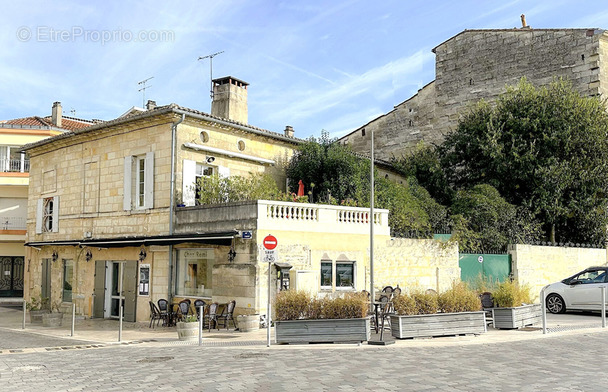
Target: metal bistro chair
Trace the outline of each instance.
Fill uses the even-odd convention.
[[[380,327],[381,328],[385,328],[383,327],[388,326],[389,331],[390,329],[390,321],[391,307],[392,303],[390,301],[389,297],[385,295],[382,295],[379,300],[380,304],[381,302],[380,308],[381,312],[379,321],[383,322],[382,323]],[[387,321],[386,325],[385,321]]]
[[[214,302],[209,305],[206,314],[204,315],[203,322],[204,323],[206,322],[207,327],[209,331],[211,330],[211,326],[213,322],[214,327],[217,327],[218,322],[217,317],[218,303]]]
[[[153,329],[154,321],[156,320],[157,327],[160,321],[164,319],[160,312],[160,311],[156,305],[151,301],[149,301],[150,311],[150,323],[149,328],[152,327]]]
[[[159,311],[161,316],[163,320],[163,325],[166,326],[171,326],[172,324],[172,317],[171,312],[169,308],[169,304],[168,300],[164,299],[159,299],[157,302]]]
[[[225,311],[221,315],[217,316],[218,329],[219,331],[219,323],[221,322],[224,327],[228,330],[229,323],[231,320],[235,329],[237,328],[235,321],[233,317],[234,310],[236,305],[236,301],[234,300],[233,300],[228,303],[226,308]]]
[[[185,320],[186,318],[190,313],[190,301],[188,300],[181,300],[178,305],[178,309],[179,313],[178,316],[180,320]]]
[[[201,320],[200,319],[201,315],[200,312],[200,308],[202,305],[203,309],[203,313],[205,312],[205,308],[207,305],[205,301],[200,299],[198,299],[194,301],[194,305],[195,311],[197,315],[197,319]]]

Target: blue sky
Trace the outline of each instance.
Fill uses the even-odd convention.
[[[159,105],[174,103],[206,112],[210,111],[209,84],[209,60],[198,61],[198,57],[222,51],[213,61],[213,77],[232,75],[249,83],[249,124],[280,133],[287,125],[292,125],[298,137],[318,136],[323,128],[336,138],[392,109],[434,78],[434,56],[430,49],[465,29],[521,27],[520,14],[524,13],[530,26],[540,28],[608,27],[608,4],[604,1],[525,0],[481,1],[356,0],[340,1],[201,0],[197,1],[3,1],[0,40],[3,58],[0,64],[0,120],[36,115],[50,115],[53,101],[61,101],[66,115],[107,120],[117,117],[133,106],[143,106],[139,82],[151,76],[145,99],[155,99]]]

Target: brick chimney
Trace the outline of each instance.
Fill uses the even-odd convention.
[[[151,110],[155,109],[157,105],[155,100],[148,100],[146,104],[146,108],[147,110]]]
[[[54,102],[52,108],[52,117],[51,115],[52,124],[57,127],[61,127],[62,125],[62,107],[60,102]]]
[[[285,129],[284,131],[284,135],[287,137],[294,137],[294,131],[293,127],[288,125]]]
[[[229,76],[221,78],[213,79],[213,97],[211,109],[211,115],[247,124],[248,120],[247,89],[248,83],[233,77]]]

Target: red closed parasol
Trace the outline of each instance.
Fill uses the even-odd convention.
[[[304,196],[304,184],[302,180],[299,180],[298,187],[297,197],[298,196]]]

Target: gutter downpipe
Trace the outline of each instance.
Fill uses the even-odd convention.
[[[169,235],[174,235],[174,222],[175,200],[175,174],[176,136],[177,126],[185,120],[185,113],[182,113],[181,119],[172,124],[171,147],[171,165],[170,188],[170,212]],[[173,244],[169,245],[168,273],[168,291],[169,303],[171,303],[173,296],[173,289],[172,291],[173,283]]]

